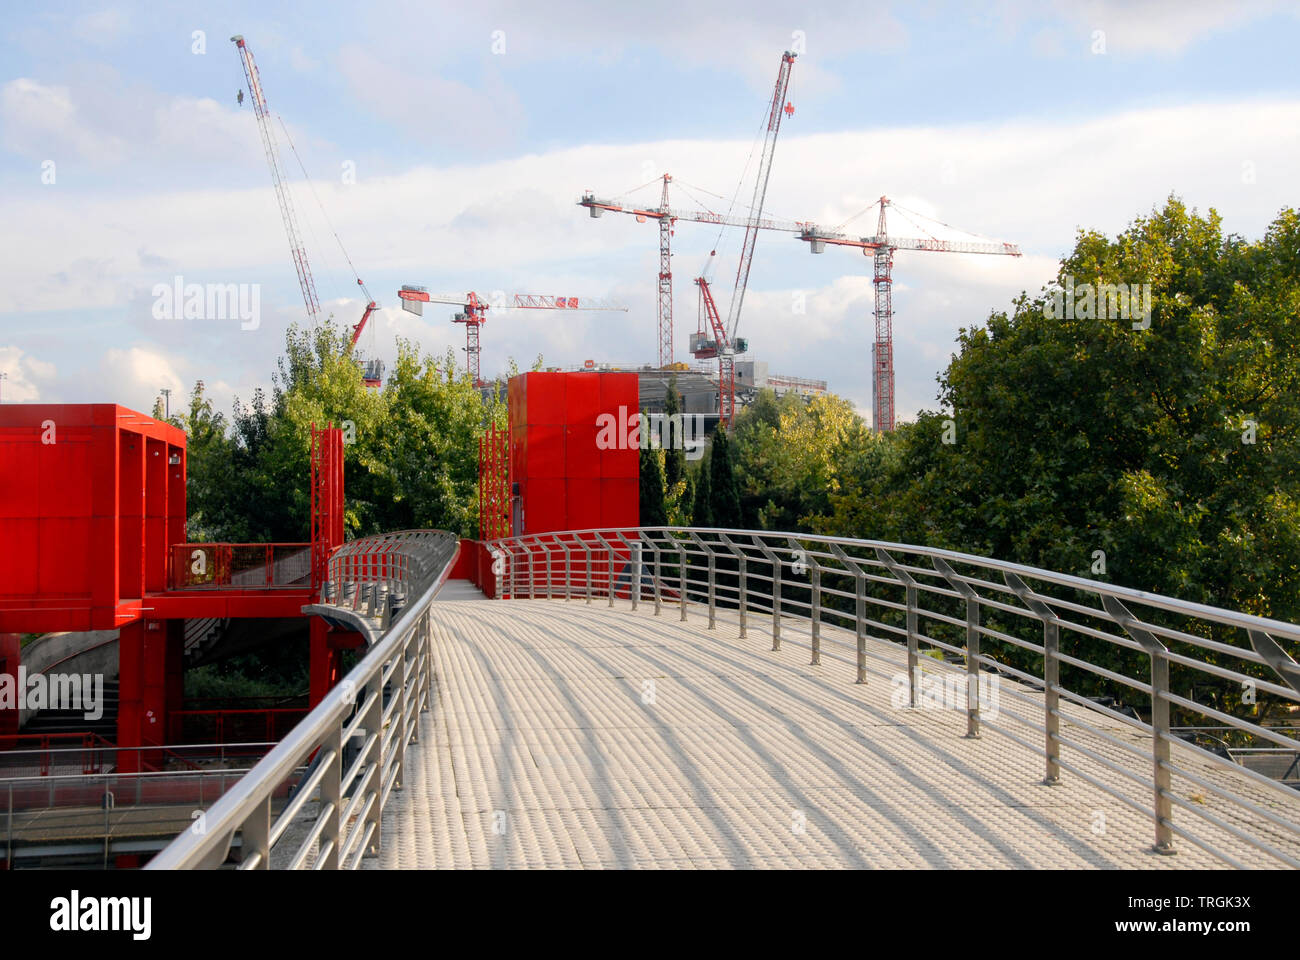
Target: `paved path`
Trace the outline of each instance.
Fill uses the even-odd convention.
[[[687,624],[673,605],[654,618],[653,606],[558,600],[489,601],[452,584],[437,611],[434,708],[421,719],[420,743],[409,751],[405,782],[384,813],[382,853],[365,861],[367,868],[515,867],[1188,868],[1224,865],[1185,840],[1172,858],[1151,853],[1151,820],[1066,771],[1060,786],[1043,786],[1043,757],[990,729],[978,740],[966,740],[964,708],[907,709],[890,703],[906,665],[902,647],[872,640],[867,685],[853,683],[852,634],[825,631],[822,665],[811,668],[806,643],[790,626],[781,652],[771,652],[770,618],[751,617],[747,640],[725,621],[709,632],[703,610],[692,606]],[[1041,693],[1002,680],[996,724],[1036,745],[1043,735],[1014,718],[1041,720]],[[1276,861],[1175,807],[1175,820],[1249,865],[1274,866]],[[1150,775],[1150,764],[1067,722],[1063,733],[1141,775]],[[1149,804],[1149,793],[1067,747],[1063,758],[1108,784],[1123,784],[1126,794]],[[1067,707],[1067,713],[1141,748],[1142,734],[1091,711]],[[1254,786],[1178,751],[1174,758],[1200,774],[1249,792]],[[1206,810],[1221,810],[1213,796],[1181,782]],[[931,660],[926,669],[937,678],[958,674]],[[1300,855],[1295,835],[1285,840]]]

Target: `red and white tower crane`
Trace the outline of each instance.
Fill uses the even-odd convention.
[[[890,208],[903,210],[883,195],[878,202],[879,211],[875,236],[854,238],[840,232],[823,230],[812,224],[806,225],[799,238],[808,242],[812,253],[821,254],[827,244],[860,248],[865,255],[874,257],[875,317],[875,335],[872,364],[873,390],[873,428],[878,433],[893,431],[895,423],[895,378],[892,346],[892,264],[895,250],[1022,256],[1019,247],[1010,243],[984,240],[972,241],[957,241],[940,239],[932,235],[922,238],[903,238],[888,235],[885,212]],[[909,217],[909,221],[924,233],[929,232]],[[951,230],[947,224],[939,224]]]
[[[423,303],[447,304],[462,307],[463,311],[453,316],[453,321],[466,324],[466,339],[467,367],[475,386],[481,385],[480,368],[480,328],[486,321],[486,313],[492,305],[505,309],[628,311],[627,306],[599,298],[582,298],[574,296],[553,296],[529,294],[502,294],[497,296],[494,303],[481,295],[471,292],[461,295],[430,294],[423,286],[405,285],[398,292],[403,309],[418,315],[423,315]]]
[[[671,263],[671,238],[675,221],[682,220],[745,227],[746,236],[737,277],[738,298],[734,293],[728,316],[729,325],[734,328],[733,318],[738,319],[743,293],[743,283],[747,280],[757,229],[774,229],[799,233],[807,224],[761,219],[762,198],[765,194],[772,152],[782,116],[793,115],[794,107],[785,100],[795,54],[787,51],[783,55],[774,94],[768,114],[760,171],[755,187],[755,203],[750,217],[736,217],[704,211],[676,211],[671,208],[669,198],[670,174],[662,174],[661,206],[654,208],[640,208],[598,198],[590,191],[585,192],[578,204],[587,208],[592,218],[600,218],[606,210],[634,215],[638,221],[656,220],[659,224],[660,246],[660,262],[657,287],[658,307],[657,349],[659,366],[664,369],[674,363]]]
[[[242,64],[282,217],[290,245],[291,253],[300,284],[309,320],[314,323],[318,318],[320,307],[304,244],[299,233],[293,203],[285,182],[282,157],[270,120],[270,116],[255,60],[242,35],[236,35],[230,38],[236,45]]]
[[[236,45],[243,68],[282,217],[290,244],[291,254],[300,284],[309,321],[314,324],[319,318],[320,305],[305,248],[299,232],[295,210],[283,171],[283,161],[254,57],[241,34],[230,38]],[[359,323],[353,326],[348,351],[353,351],[369,319],[379,305],[370,296],[361,279],[357,276],[357,282],[365,296],[367,304]],[[377,387],[382,384],[383,362],[373,358],[361,363],[363,379],[367,387]],[[343,252],[351,268],[352,263],[344,248]],[[342,250],[342,241],[335,235]]]

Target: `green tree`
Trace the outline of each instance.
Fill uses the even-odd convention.
[[[720,423],[713,434],[709,459],[710,512],[714,526],[729,529],[743,527],[738,491],[726,428]]]
[[[666,526],[668,519],[664,496],[663,475],[660,465],[660,457],[664,454],[659,450],[643,447],[640,451],[640,474],[639,487],[640,499],[639,514],[641,526]]]
[[[699,465],[695,473],[694,492],[692,510],[691,525],[698,527],[715,527],[712,509],[712,501],[709,462],[707,456]]]
[[[679,429],[674,436],[668,438],[665,459],[664,475],[666,488],[673,491],[686,473],[685,453],[682,436]],[[676,375],[670,377],[667,389],[664,414],[666,422],[670,424],[681,415],[681,407]]]
[[[1300,441],[1300,217],[1284,209],[1257,243],[1223,233],[1218,213],[1200,216],[1174,198],[1115,238],[1082,231],[1052,286],[959,333],[957,354],[939,381],[945,413],[926,413],[854,460],[851,475],[818,529],[857,537],[893,532],[898,538],[1026,563],[1285,620],[1300,619],[1300,477],[1294,469]],[[1089,652],[1103,665],[1141,677],[1145,660],[1113,646],[1099,645]],[[1147,308],[1120,315],[1121,300],[1098,292],[1136,284]],[[1231,709],[1241,692],[1226,681],[1212,696]]]

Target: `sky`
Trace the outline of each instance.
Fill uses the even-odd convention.
[[[288,325],[307,317],[250,100],[232,34],[242,34],[256,59],[324,316],[355,324],[362,312],[356,274],[381,304],[360,347],[391,363],[399,336],[463,361],[464,330],[441,305],[417,317],[399,310],[398,287],[412,282],[446,294],[510,292],[612,298],[628,312],[491,311],[481,337],[484,376],[519,365],[641,364],[656,360],[658,233],[655,225],[612,213],[594,221],[576,202],[584,191],[655,206],[660,174],[673,175],[675,207],[742,213],[752,191],[754,155],[783,50],[796,53],[764,214],[874,234],[872,206],[880,196],[961,232],[893,215],[888,228],[897,236],[985,237],[1019,244],[1023,257],[898,252],[892,272],[898,419],[938,407],[936,379],[950,360],[958,333],[1050,283],[1081,229],[1116,234],[1175,194],[1202,213],[1217,209],[1226,231],[1257,239],[1280,210],[1292,204],[1300,153],[1300,5],[1278,1],[908,3],[661,0],[652,6],[556,0],[488,3],[407,3],[43,4],[9,8],[0,24],[6,53],[0,71],[0,402],[116,402],[148,413],[163,387],[177,404],[199,379],[222,411],[270,385]],[[873,312],[870,257],[835,246],[816,257],[790,233],[760,232],[738,332],[774,373],[822,379],[869,417]],[[698,319],[694,277],[706,272],[725,311],[742,232],[679,220],[673,238],[675,356],[682,361]],[[162,301],[179,276],[183,284],[234,285],[257,300],[258,318],[190,316]]]

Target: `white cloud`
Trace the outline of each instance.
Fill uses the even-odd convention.
[[[1213,204],[1225,215],[1225,229],[1256,238],[1290,197],[1293,160],[1300,143],[1300,102],[1244,101],[939,128],[898,127],[784,138],[778,148],[767,212],[836,226],[886,192],[904,206],[983,235],[1020,243],[1024,259],[899,252],[894,269],[899,414],[934,405],[934,375],[944,366],[958,328],[981,322],[1024,289],[1034,292],[1055,273],[1055,259],[1072,249],[1077,227],[1116,233],[1175,191],[1203,212]],[[593,222],[575,202],[584,187],[603,194],[646,181],[645,170],[669,170],[686,183],[726,190],[750,148],[740,141],[660,141],[618,146],[581,146],[475,164],[416,168],[382,178],[359,168],[357,184],[317,183],[321,199],[372,291],[387,307],[374,320],[375,351],[391,360],[393,336],[407,336],[438,352],[465,344],[449,308],[430,309],[423,320],[397,310],[396,285],[410,281],[446,293],[506,291],[616,297],[630,307],[628,314],[492,314],[483,332],[483,371],[502,370],[507,356],[569,366],[585,360],[649,361],[654,348],[657,229],[616,213]],[[0,238],[0,312],[131,308],[149,314],[140,292],[178,273],[195,282],[264,282],[284,292],[277,304],[263,290],[263,313],[283,310],[254,335],[231,329],[135,326],[167,351],[173,374],[226,380],[245,397],[269,376],[284,321],[302,314],[270,185],[256,189],[179,191],[127,197],[51,190],[10,203],[11,222],[23,225]],[[764,232],[759,242],[740,334],[781,374],[821,378],[865,408],[870,403],[871,260],[835,247],[816,257],[790,236]],[[299,208],[320,293],[351,324],[361,315],[352,279],[325,230],[308,195],[299,191]],[[677,351],[680,359],[696,319],[692,282],[718,238],[718,228],[682,221],[673,236]],[[728,230],[717,248],[720,306],[728,298],[740,234]],[[808,315],[793,317],[790,298],[792,289],[808,291]],[[901,215],[889,221],[896,236],[916,232]],[[876,228],[868,214],[850,225],[865,235]],[[150,370],[147,396],[156,395],[160,370]],[[1243,182],[1242,163],[1254,163],[1255,183]],[[653,186],[637,198],[657,203]]]
[[[109,399],[145,413],[151,412],[155,398],[161,396],[161,388],[172,389],[172,409],[176,413],[178,403],[187,395],[189,387],[178,371],[186,369],[190,364],[149,348],[133,346],[125,349],[111,348],[104,355],[102,368],[113,373],[117,395]]]
[[[993,14],[1014,30],[1028,21],[1040,21],[1047,13],[1054,14],[1058,24],[1035,32],[1031,43],[1037,52],[1045,55],[1091,51],[1094,31],[1103,31],[1106,54],[1133,55],[1147,54],[1174,55],[1226,29],[1242,26],[1274,14],[1296,15],[1296,6],[1279,0],[1237,0],[1231,4],[1217,0],[1053,0],[1047,8],[1038,0],[1002,0]]]
[[[69,151],[78,157],[113,163],[125,153],[126,143],[121,137],[96,132],[75,105],[68,87],[44,85],[30,78],[19,77],[6,83],[0,89],[0,116],[3,120],[3,144],[8,151],[40,159],[57,158]]]
[[[0,400],[6,403],[38,402],[41,398],[41,384],[51,385],[56,378],[57,370],[53,363],[41,360],[25,352],[17,346],[0,346],[0,371],[6,375],[0,386]]]
[[[72,33],[81,41],[98,46],[109,46],[119,39],[129,30],[129,16],[119,8],[110,7],[77,17],[72,23]]]

